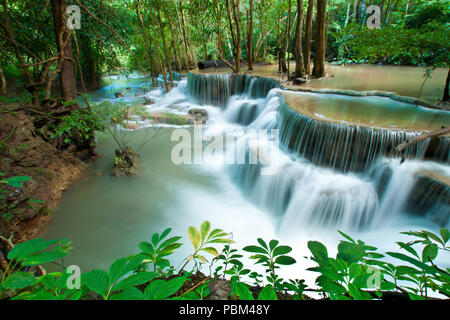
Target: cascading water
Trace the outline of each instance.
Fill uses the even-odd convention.
[[[188,75],[188,91],[191,97],[201,104],[213,104],[227,107],[223,114],[226,121],[243,125],[245,129],[279,129],[281,149],[273,150],[268,159],[277,158],[279,169],[275,175],[261,175],[261,170],[267,163],[231,165],[229,169],[234,180],[249,199],[279,216],[279,232],[295,231],[300,225],[315,225],[325,227],[353,229],[367,228],[388,221],[389,217],[412,211],[406,206],[417,188],[417,172],[425,168],[438,166],[448,174],[448,167],[434,162],[418,161],[425,157],[446,164],[450,161],[449,138],[445,137],[432,141],[428,139],[407,148],[400,158],[392,151],[395,146],[419,134],[419,132],[396,129],[373,128],[365,126],[327,122],[296,112],[288,106],[278,85],[271,79],[226,75]],[[448,188],[444,191],[432,185],[421,196],[428,205],[421,205],[422,213],[443,226],[448,224],[450,210]],[[248,146],[249,135],[237,141],[237,151],[248,157],[252,150]],[[429,199],[441,198],[437,205]],[[265,99],[260,97],[266,92]]]

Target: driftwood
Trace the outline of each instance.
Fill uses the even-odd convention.
[[[399,152],[401,152],[408,147],[414,144],[427,139],[430,138],[436,137],[448,134],[450,134],[450,127],[448,128],[444,127],[441,129],[436,131],[430,132],[425,133],[414,137],[405,141],[397,146],[394,150],[394,151]]]

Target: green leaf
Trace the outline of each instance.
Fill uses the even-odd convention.
[[[43,252],[35,254],[26,258],[22,261],[22,265],[26,266],[30,266],[42,264],[51,262],[64,257],[68,255],[68,253],[66,252],[51,251],[49,252]]]
[[[292,248],[288,246],[277,246],[273,252],[273,256],[276,257],[274,256],[284,255],[291,252],[292,250]]]
[[[196,250],[199,248],[201,237],[200,239],[200,234],[198,230],[194,227],[192,226],[188,228],[188,235],[190,240],[193,245],[195,250]]]
[[[319,264],[326,262],[328,259],[328,255],[326,247],[321,243],[317,241],[308,241],[308,247],[312,254]]]
[[[163,231],[161,235],[159,240],[161,241],[163,239],[170,233],[172,229],[171,228],[167,228],[167,229]]]
[[[157,233],[155,233],[152,235],[151,242],[154,248],[156,248],[159,241],[159,234]]]
[[[270,252],[271,251],[273,251],[279,243],[279,241],[277,240],[271,240],[269,243]]]
[[[236,282],[233,286],[233,288],[237,295],[239,296],[240,300],[254,300],[254,298],[247,285],[241,282]]]
[[[449,230],[445,228],[441,228],[440,231],[440,233],[444,243],[444,245],[447,243],[450,238],[450,234]]]
[[[275,290],[269,285],[268,285],[262,289],[258,296],[258,299],[256,300],[278,300]]]
[[[152,245],[150,243],[146,242],[141,242],[138,247],[143,252],[151,254],[154,254],[154,249]]]
[[[167,282],[163,280],[156,280],[152,281],[146,289],[144,293],[146,299],[151,300],[162,300],[167,298],[177,292],[182,286],[187,279],[184,277],[177,277]]]
[[[435,272],[431,267],[427,265],[420,261],[405,255],[401,253],[391,252],[387,252],[387,254],[393,257],[410,263],[420,268],[426,272],[432,274],[436,273]]]
[[[420,257],[418,255],[414,248],[412,248],[412,246],[408,244],[401,242],[397,242],[398,245],[405,250],[412,254],[418,258]]]
[[[109,277],[107,272],[102,270],[94,270],[85,274],[83,283],[92,291],[104,297],[106,297],[109,287]]]
[[[45,241],[41,238],[37,238],[32,240],[27,241],[17,244],[9,251],[8,256],[8,260],[16,259],[20,260],[25,258],[32,254],[46,249],[52,245],[57,243],[60,240],[51,240]]]
[[[275,261],[276,264],[285,265],[291,265],[296,263],[296,260],[293,258],[289,256],[278,256]]]
[[[110,300],[143,300],[144,298],[144,294],[138,289],[134,287],[125,288],[122,292],[115,294],[110,297]]]
[[[9,276],[2,282],[2,286],[7,289],[14,289],[12,290],[25,288],[34,284],[35,282],[35,278],[33,274],[29,272],[24,272],[20,271],[14,273]]]
[[[431,243],[427,245],[426,245],[422,252],[422,261],[425,262],[432,261],[437,257],[438,251],[438,247],[436,244],[432,243]]]
[[[267,250],[268,253],[269,249],[265,241],[261,238],[257,238],[258,243],[264,248]]]
[[[342,232],[338,230],[338,234],[339,233],[345,238],[350,241],[350,242],[355,243],[355,240],[353,239],[349,236],[343,232]]]
[[[206,247],[204,248],[203,248],[199,251],[203,251],[208,253],[214,256],[218,256],[219,254],[217,250],[215,248],[211,247]]]
[[[111,286],[118,280],[122,277],[126,275],[130,270],[128,270],[127,266],[127,262],[128,262],[126,258],[122,258],[115,261],[114,262],[110,267],[109,272],[109,278],[110,282],[109,285]]]
[[[113,288],[114,291],[122,290],[123,289],[140,285],[150,281],[159,276],[157,273],[151,272],[140,272],[135,274],[134,274],[122,280],[116,285]]]
[[[15,176],[17,177],[13,177],[6,179],[0,181],[4,183],[5,183],[9,186],[17,188],[23,188],[23,186],[22,182],[30,181],[31,178],[28,176]]]
[[[207,236],[210,230],[211,226],[209,221],[205,221],[201,224],[200,229],[200,233],[202,244],[207,238]]]
[[[257,253],[266,254],[268,253],[265,249],[254,245],[250,245],[252,246],[247,246],[242,249],[243,250],[247,252]]]
[[[364,255],[364,251],[360,246],[356,244],[343,241],[341,241],[338,246],[338,253],[337,257],[345,261],[350,264],[354,262],[358,262],[362,260]]]
[[[170,245],[171,245],[181,239],[181,237],[179,236],[174,237],[170,238],[163,242],[160,246],[160,248],[164,248]]]

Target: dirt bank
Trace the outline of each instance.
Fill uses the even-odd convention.
[[[23,183],[23,188],[1,186],[0,203],[1,212],[0,221],[0,235],[5,238],[9,238],[13,232],[13,243],[35,238],[43,228],[50,220],[55,208],[58,204],[63,192],[81,175],[87,164],[81,160],[82,154],[78,151],[71,152],[58,150],[52,143],[51,139],[47,141],[39,135],[34,123],[37,118],[24,110],[19,110],[19,105],[9,104],[0,106],[0,170],[3,174],[2,178],[7,178],[15,176],[29,176],[30,180]],[[0,241],[0,250],[6,246],[5,241]]]

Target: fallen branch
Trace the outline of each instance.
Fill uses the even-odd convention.
[[[443,127],[442,129],[435,131],[422,134],[414,137],[403,142],[396,147],[395,147],[394,151],[397,152],[401,152],[408,147],[414,144],[427,139],[430,138],[441,136],[448,134],[450,134],[450,127],[448,128]]]

